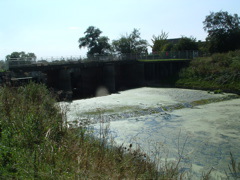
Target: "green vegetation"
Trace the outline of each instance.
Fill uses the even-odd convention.
[[[146,54],[147,52],[147,48],[148,44],[146,40],[142,39],[141,39],[139,30],[138,29],[134,29],[131,34],[122,35],[120,39],[116,40],[113,40],[112,45],[113,51],[120,54],[142,54],[142,53]]]
[[[204,29],[208,34],[207,38],[206,39],[206,45],[209,53],[221,53],[236,50],[240,48],[240,19],[237,14],[232,15],[227,12],[221,11],[220,11],[215,13],[211,11],[210,15],[206,16],[206,17],[203,23],[204,25]]]
[[[198,43],[195,38],[191,37],[186,37],[182,36],[181,38],[173,39],[167,39],[169,34],[162,31],[161,34],[162,35],[156,36],[153,35],[153,37],[152,41],[153,45],[151,45],[152,51],[155,54],[160,54],[163,52],[168,52],[191,51],[195,51],[199,50]]]
[[[183,176],[178,170],[180,159],[177,164],[170,163],[157,170],[157,166],[144,154],[133,148],[131,144],[126,147],[123,146],[117,147],[109,137],[107,132],[108,128],[101,128],[97,139],[93,134],[92,129],[84,126],[69,126],[66,120],[65,112],[61,111],[45,86],[32,83],[24,87],[15,88],[5,87],[0,88],[0,179],[170,179],[176,179]],[[76,125],[80,122],[75,122]]]
[[[79,37],[78,43],[79,41],[79,48],[87,47],[88,49],[87,55],[104,55],[109,54],[110,50],[111,50],[111,46],[108,41],[109,41],[109,38],[105,36],[101,36],[99,35],[103,32],[100,29],[96,28],[93,26],[89,26],[85,32],[84,31],[85,36],[80,38]]]
[[[204,57],[195,59],[191,62],[189,67],[183,70],[180,74],[180,78],[177,82],[177,86],[182,87],[215,90],[216,93],[223,91],[240,93],[240,50],[219,54],[215,54],[210,57]]]

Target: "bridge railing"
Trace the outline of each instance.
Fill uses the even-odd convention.
[[[79,56],[61,57],[53,57],[41,58],[36,61],[32,61],[28,59],[20,58],[11,58],[6,61],[8,69],[11,68],[13,68],[25,66],[32,66],[51,65],[57,65],[75,63],[84,62],[84,63],[97,61],[106,62],[114,61],[133,60],[137,60],[138,56],[137,54],[112,54],[110,55],[96,55],[90,56],[83,58]]]
[[[165,59],[169,60],[174,59],[192,59],[196,57],[199,57],[199,52],[197,51],[166,51],[162,52],[157,52],[147,55],[141,55],[138,59],[144,60]]]
[[[140,60],[144,60],[165,59],[192,59],[199,56],[199,55],[198,51],[177,51],[175,52],[171,51],[169,51],[164,52],[160,52],[149,54],[120,54],[100,55],[94,55],[83,58],[79,56],[61,57],[51,57],[38,59],[37,61],[26,58],[11,58],[6,61],[7,63],[7,67],[9,68],[13,68],[25,66],[32,66],[51,65],[58,64],[56,65],[84,62],[84,63],[96,61],[106,62],[117,61],[123,61],[130,60],[128,61]]]
[[[36,62],[35,58],[9,58],[11,59],[7,59],[6,62],[7,69],[9,69],[9,67],[17,67],[26,66],[36,63]]]

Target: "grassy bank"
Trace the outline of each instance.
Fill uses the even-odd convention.
[[[0,179],[166,179],[171,178],[176,179],[184,174],[178,174],[178,165],[173,164],[157,169],[156,164],[152,163],[149,158],[138,150],[132,148],[132,145],[122,146],[113,146],[114,144],[107,134],[107,128],[102,129],[98,138],[94,137],[92,129],[85,126],[80,126],[71,128],[66,121],[65,112],[58,107],[55,100],[45,86],[31,83],[24,87],[15,88],[5,87],[0,87]],[[75,122],[78,126],[80,122]]]
[[[222,54],[215,54],[210,57],[203,57],[195,59],[191,62],[189,67],[183,70],[180,74],[180,78],[176,84],[178,87],[193,88],[211,90],[217,90],[236,93],[240,94],[240,50],[236,51]]]

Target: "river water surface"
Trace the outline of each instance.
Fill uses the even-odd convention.
[[[213,169],[212,175],[214,179],[226,179],[225,170],[228,174],[228,165],[230,161],[230,151],[239,161],[240,153],[240,101],[235,94],[216,94],[204,91],[172,88],[139,88],[120,92],[116,94],[88,99],[78,100],[68,103],[61,103],[62,107],[67,107],[67,117],[69,122],[76,120],[81,122],[90,120],[92,125],[96,131],[100,128],[100,120],[108,123],[111,134],[118,145],[123,144],[127,146],[132,143],[135,147],[140,147],[142,151],[146,153],[154,159],[160,158],[174,161],[181,158],[181,164],[182,170],[188,171],[192,179],[199,179],[202,173],[207,171]]]

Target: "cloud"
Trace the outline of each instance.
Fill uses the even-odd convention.
[[[78,30],[82,28],[78,27],[72,26],[73,27],[69,27],[68,29],[73,30]]]

